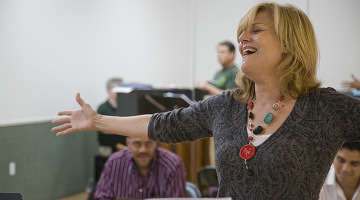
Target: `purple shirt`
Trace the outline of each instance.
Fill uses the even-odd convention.
[[[131,150],[127,148],[123,150],[116,152],[110,156],[104,166],[99,182],[98,182],[95,194],[95,199],[107,200],[107,199],[130,198],[142,199],[149,198],[181,197],[186,197],[185,187],[186,175],[184,163],[180,157],[173,153],[162,148],[156,147],[153,161],[147,173],[143,176],[139,175],[135,164],[132,158]]]

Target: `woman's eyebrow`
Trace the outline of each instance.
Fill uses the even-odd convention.
[[[267,25],[261,22],[255,22],[257,23],[253,23],[252,26],[259,25]]]

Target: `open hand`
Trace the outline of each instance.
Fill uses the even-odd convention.
[[[352,89],[352,88],[356,89],[360,89],[360,80],[356,78],[352,73],[351,76],[353,80],[351,81],[343,81],[342,83],[342,87],[346,89]]]
[[[60,116],[68,116],[58,119],[52,121],[53,124],[62,124],[51,129],[54,132],[61,131],[55,135],[60,136],[64,135],[78,131],[83,131],[90,130],[94,129],[94,123],[95,119],[100,115],[94,111],[89,104],[85,103],[83,99],[80,98],[80,94],[78,93],[77,92],[76,99],[76,100],[81,107],[81,109],[80,110],[70,111],[62,111],[57,114]]]

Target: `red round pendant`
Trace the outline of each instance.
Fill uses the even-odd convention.
[[[239,155],[242,159],[247,160],[251,159],[255,154],[256,151],[254,146],[252,144],[248,144],[244,146],[243,146],[240,151],[239,154]]]

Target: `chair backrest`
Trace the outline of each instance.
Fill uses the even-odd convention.
[[[19,193],[0,193],[0,200],[22,200],[22,195]]]
[[[193,183],[191,182],[186,182],[186,197],[193,198],[201,198],[201,193],[197,186]]]
[[[200,168],[197,174],[197,179],[199,186],[200,187],[204,186],[211,187],[217,187],[219,186],[216,169],[214,166],[205,166],[201,168]]]
[[[200,168],[197,174],[197,179],[199,187],[200,190],[203,197],[212,197],[216,196],[218,186],[219,186],[216,169],[214,166],[203,166],[205,167]]]

